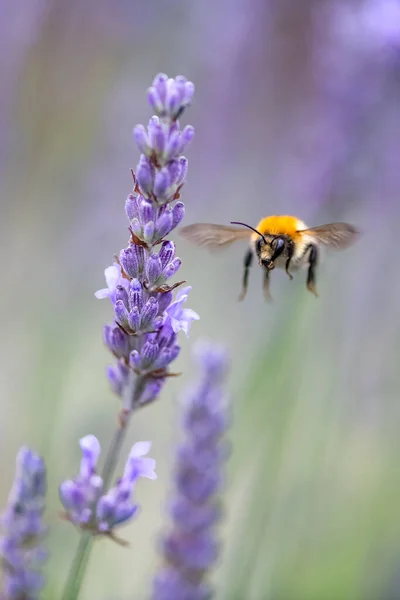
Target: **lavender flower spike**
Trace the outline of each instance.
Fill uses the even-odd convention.
[[[96,472],[96,467],[100,452],[100,445],[96,437],[92,435],[88,435],[80,440],[82,457],[79,475],[73,480],[69,480],[62,483],[59,489],[61,501],[66,511],[65,517],[80,528],[90,530],[94,535],[107,534],[113,536],[113,531],[116,526],[128,521],[137,513],[139,507],[134,501],[133,496],[135,485],[139,478],[144,477],[152,479],[156,479],[154,459],[144,456],[150,451],[151,442],[138,442],[132,448],[123,475],[117,482],[115,486],[103,494],[103,480]]]
[[[217,559],[219,550],[216,536],[215,527],[221,516],[221,508],[218,496],[222,483],[222,469],[227,453],[227,448],[222,438],[228,426],[227,402],[221,388],[227,368],[227,358],[224,351],[209,344],[199,346],[197,352],[202,372],[202,381],[187,394],[184,405],[183,420],[184,439],[177,452],[175,471],[175,496],[172,500],[169,510],[172,521],[171,531],[162,538],[162,552],[164,559],[164,565],[153,581],[153,600],[210,600],[214,593],[206,581],[207,573]]]
[[[0,594],[0,600],[35,600],[39,598],[40,592],[44,585],[44,579],[39,570],[40,563],[48,556],[41,544],[46,529],[42,521],[46,488],[46,473],[43,459],[27,448],[21,448],[17,455],[15,480],[10,495],[7,509],[2,519],[4,534],[0,541],[0,553],[3,570],[2,584]]]
[[[156,114],[150,118],[147,129],[142,125],[135,126],[134,137],[141,154],[134,176],[134,187],[125,204],[125,211],[129,221],[130,238],[128,246],[120,251],[116,262],[105,270],[107,287],[96,292],[96,298],[110,298],[113,309],[113,322],[104,328],[104,342],[118,361],[106,369],[112,390],[122,398],[121,426],[125,425],[132,410],[153,401],[159,396],[167,377],[174,374],[170,372],[170,365],[178,356],[180,349],[177,337],[178,331],[184,331],[187,337],[192,321],[200,319],[193,310],[182,307],[191,288],[187,286],[178,292],[174,302],[172,291],[184,282],[171,283],[171,278],[176,275],[181,265],[181,259],[176,256],[175,244],[166,238],[183,220],[185,207],[180,198],[188,168],[188,161],[182,154],[193,138],[194,130],[188,125],[181,131],[178,119],[191,102],[194,91],[194,85],[181,75],[174,79],[160,73],[154,80],[148,92],[149,103]]]

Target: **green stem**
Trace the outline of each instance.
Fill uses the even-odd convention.
[[[62,598],[62,600],[71,600],[77,598],[81,587],[93,540],[93,535],[89,532],[82,532],[73,562],[71,566],[69,574]]]
[[[119,427],[115,432],[106,456],[103,470],[101,475],[103,482],[103,490],[107,490],[119,457],[120,450],[122,446],[127,432],[129,421],[133,408],[137,406],[141,395],[145,386],[145,381],[144,377],[132,377],[131,384],[127,389],[126,398],[130,399],[128,404],[131,408],[129,415],[126,419],[123,427]],[[62,600],[77,600],[79,596],[91,550],[93,542],[93,533],[87,531],[82,533],[69,573],[62,597]]]

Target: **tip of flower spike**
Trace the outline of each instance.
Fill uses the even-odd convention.
[[[148,100],[151,107],[159,117],[168,117],[173,120],[178,119],[181,114],[191,101],[194,94],[194,84],[186,79],[184,76],[178,76],[175,78],[168,78],[166,74],[160,73],[155,78],[152,85],[148,91]]]
[[[95,456],[99,456],[100,452],[100,444],[98,440],[94,435],[90,434],[80,439],[80,442],[79,442],[82,452],[89,452]]]
[[[222,378],[226,373],[229,367],[229,355],[224,346],[205,340],[201,340],[195,343],[193,352],[202,368],[212,377],[218,379]]]

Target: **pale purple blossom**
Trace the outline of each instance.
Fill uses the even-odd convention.
[[[128,287],[129,281],[123,277],[121,272],[121,268],[119,264],[114,262],[111,266],[107,267],[104,272],[107,288],[99,289],[95,294],[96,298],[101,299],[110,298],[113,303],[115,302],[115,296],[118,285],[125,289]]]
[[[134,494],[137,481],[141,478],[156,479],[155,466],[155,460],[146,456],[151,447],[151,442],[138,442],[132,448],[125,466],[123,475],[109,491],[103,490],[103,481],[96,471],[97,463],[100,453],[100,445],[96,437],[92,435],[88,435],[80,440],[82,455],[79,474],[75,479],[66,481],[61,484],[59,490],[60,498],[65,510],[65,517],[78,527],[89,529],[95,534],[111,533],[116,526],[126,522],[137,514],[139,507],[135,501]]]
[[[177,293],[176,300],[167,307],[166,312],[171,321],[171,325],[174,332],[177,333],[181,330],[185,333],[187,337],[193,320],[199,320],[199,315],[191,309],[183,308],[183,304],[187,301],[188,295],[192,288],[189,286],[183,288]]]

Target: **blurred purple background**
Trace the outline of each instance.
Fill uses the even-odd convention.
[[[145,93],[156,73],[183,74],[196,83],[195,101],[182,120],[196,126],[196,136],[188,151],[189,177],[182,196],[187,208],[185,222],[243,220],[253,224],[269,213],[295,214],[311,226],[335,220],[350,221],[363,231],[362,239],[352,250],[327,258],[319,273],[319,301],[306,292],[302,275],[291,284],[283,274],[272,277],[273,306],[263,303],[260,272],[253,268],[247,300],[238,305],[244,248],[237,247],[215,259],[177,239],[183,277],[193,286],[191,305],[202,316],[191,337],[211,337],[227,344],[233,354],[232,395],[239,414],[233,432],[234,456],[227,495],[226,554],[216,578],[225,585],[234,561],[237,519],[246,526],[251,493],[249,464],[266,472],[264,439],[281,449],[263,493],[269,498],[264,550],[253,555],[247,600],[262,600],[271,589],[279,597],[325,600],[324,591],[336,586],[337,598],[370,597],[389,586],[400,556],[398,440],[399,406],[400,273],[397,265],[400,173],[400,3],[396,0],[238,0],[211,2],[101,0],[82,2],[2,0],[0,7],[0,129],[2,286],[1,392],[0,446],[2,459],[1,496],[5,504],[18,447],[27,442],[46,455],[50,472],[49,520],[53,526],[48,574],[53,590],[61,586],[78,536],[66,524],[57,522],[57,484],[76,470],[79,437],[93,432],[107,445],[119,404],[107,387],[104,368],[109,359],[101,341],[102,326],[111,316],[109,305],[95,301],[93,292],[103,286],[103,270],[127,240],[124,201],[132,186],[130,171],[139,158],[132,139],[132,126],[151,117]],[[157,560],[151,541],[161,526],[177,421],[177,395],[189,378],[189,340],[180,361],[183,378],[169,382],[162,400],[137,416],[127,446],[137,439],[152,439],[159,474],[158,487],[143,485],[143,514],[127,534],[133,546],[129,552],[105,543],[94,552],[83,598],[142,598]],[[335,504],[328,514],[342,538],[317,519],[310,543],[310,497],[324,515],[327,499]],[[298,527],[290,527],[282,508],[294,490],[301,495],[295,510]],[[275,370],[259,359],[275,347]],[[313,486],[306,485],[309,468],[313,474]]]

